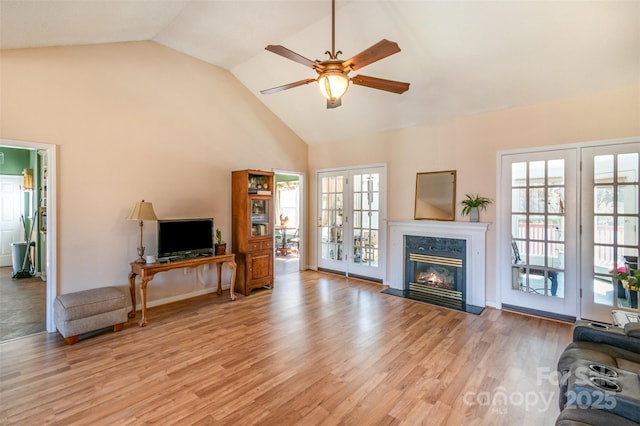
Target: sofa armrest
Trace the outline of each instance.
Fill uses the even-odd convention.
[[[640,323],[626,323],[624,327],[624,331],[627,336],[640,339]]]
[[[579,341],[590,342],[609,345],[640,354],[640,338],[635,337],[640,331],[633,327],[629,327],[632,333],[628,336],[624,329],[620,327],[610,326],[604,326],[587,321],[577,321],[573,328],[573,342]]]

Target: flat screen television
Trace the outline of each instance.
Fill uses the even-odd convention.
[[[198,219],[185,219],[159,220],[157,223],[157,230],[158,258],[181,257],[187,257],[203,255],[212,255],[214,251],[214,218],[200,218]]]

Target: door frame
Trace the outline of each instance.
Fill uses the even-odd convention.
[[[622,138],[590,141],[567,144],[554,145],[496,151],[497,172],[496,177],[496,194],[500,194],[502,183],[501,179],[504,174],[502,167],[502,157],[506,155],[534,153],[538,152],[573,149],[577,149],[577,158],[581,160],[583,148],[639,142],[640,136]],[[505,239],[505,234],[510,235],[510,228],[504,224],[509,222],[509,217],[505,215],[502,197],[497,197],[496,204],[496,223],[497,233],[494,257],[495,255],[496,280],[495,284],[496,298],[495,308],[502,309],[502,280],[511,280],[510,261],[507,269],[505,269],[505,262],[501,257],[505,249],[502,243]],[[579,284],[576,299],[576,319],[582,319],[580,292],[582,292],[583,267],[582,256],[582,235],[578,232],[577,243],[576,278]],[[580,207],[582,200],[582,176],[579,175],[577,181],[577,214],[578,219],[577,224],[578,229],[582,226],[581,217],[582,213]]]
[[[298,270],[304,270],[309,268],[305,262],[306,256],[306,249],[305,251],[306,240],[305,236],[306,224],[306,176],[304,172],[284,170],[282,169],[272,169],[274,174],[293,175],[297,176],[299,180],[299,197],[298,202],[299,216],[298,237],[299,235],[298,252]],[[274,213],[274,219],[276,216],[274,211]],[[275,187],[274,189],[274,196],[275,194]],[[274,258],[275,256],[275,250],[274,252]]]
[[[57,145],[30,141],[13,140],[0,138],[0,145],[13,148],[19,148],[46,151],[48,159],[47,206],[47,210],[46,227],[47,231],[46,246],[46,257],[47,261],[45,266],[46,272],[46,330],[51,333],[56,331],[53,312],[53,303],[57,295],[57,291],[58,287],[57,282],[57,210]]]

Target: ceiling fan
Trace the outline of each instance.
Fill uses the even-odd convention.
[[[318,78],[310,78],[260,91],[264,94],[270,94],[315,82],[318,82],[320,90],[327,99],[327,108],[335,108],[341,105],[341,99],[348,88],[350,82],[354,84],[385,91],[401,94],[409,89],[409,83],[400,82],[362,75],[357,75],[350,78],[348,75],[350,71],[355,71],[379,60],[401,51],[397,43],[384,39],[347,60],[338,59],[338,55],[343,53],[335,50],[335,0],[332,0],[332,50],[324,52],[330,57],[323,61],[317,60],[313,61],[294,52],[281,45],[269,45],[264,49],[314,69],[318,74]]]

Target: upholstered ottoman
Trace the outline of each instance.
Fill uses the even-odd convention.
[[[60,295],[54,301],[54,314],[56,327],[68,345],[78,342],[78,335],[112,326],[114,331],[120,331],[127,320],[127,313],[129,302],[129,292],[120,287],[103,287]]]

